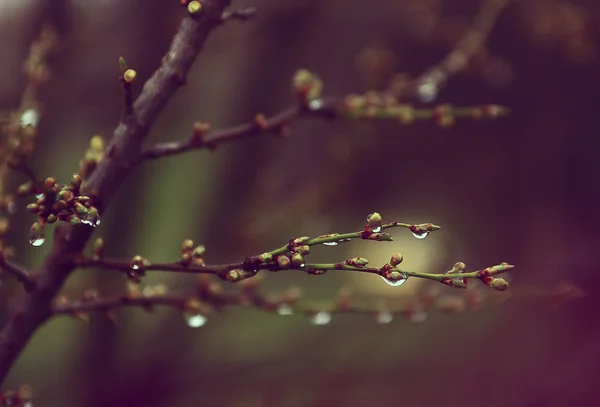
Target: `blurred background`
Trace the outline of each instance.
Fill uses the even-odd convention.
[[[304,315],[277,316],[250,309],[232,308],[210,318],[202,328],[189,328],[178,310],[119,310],[115,322],[100,314],[88,319],[56,317],[37,332],[4,385],[9,388],[28,382],[36,391],[35,406],[188,406],[202,404],[231,407],[278,406],[533,406],[597,406],[597,380],[600,375],[599,269],[597,169],[600,93],[600,7],[595,0],[520,0],[511,3],[500,16],[485,48],[476,54],[464,72],[452,78],[433,103],[462,105],[501,104],[513,109],[509,117],[491,121],[459,120],[454,127],[442,128],[429,121],[402,127],[399,123],[303,120],[293,126],[291,139],[261,136],[222,146],[213,152],[201,151],[142,164],[125,183],[95,232],[106,239],[106,256],[129,258],[138,253],[154,261],[174,261],[185,237],[206,245],[209,264],[236,261],[283,245],[290,237],[360,230],[367,214],[378,210],[385,219],[411,223],[434,222],[444,229],[420,241],[407,231],[394,231],[395,242],[357,242],[312,250],[311,261],[333,262],[359,256],[381,265],[397,250],[404,254],[406,269],[442,273],[463,260],[471,271],[505,261],[517,265],[503,301],[487,301],[481,309],[448,314],[432,312],[413,321],[400,317],[385,326],[368,315],[335,315],[327,326],[312,326]],[[321,75],[326,97],[383,89],[396,72],[416,76],[442,59],[462,35],[481,5],[481,0],[289,1],[239,0],[235,6],[257,6],[257,17],[245,23],[231,21],[214,32],[193,68],[186,86],[178,92],[151,132],[147,143],[186,138],[194,121],[206,121],[218,128],[249,121],[258,113],[273,114],[295,102],[289,84],[294,71],[304,67]],[[53,76],[40,94],[44,112],[32,165],[38,174],[67,182],[95,133],[109,138],[120,117],[122,98],[117,60],[120,55],[139,73],[134,92],[155,71],[185,11],[173,0],[56,0],[52,2],[1,0],[0,11],[0,110],[17,108],[26,82],[21,67],[44,22],[53,25],[60,36],[60,50],[49,60]],[[378,277],[331,272],[319,278],[293,272],[266,275],[260,290],[273,294],[298,285],[307,299],[333,299],[342,287],[364,297],[392,304],[417,298],[423,283],[411,280],[400,288],[388,286]],[[71,276],[64,293],[72,299],[91,287],[105,295],[126,292],[127,280],[118,272],[81,270]],[[10,242],[17,248],[17,258],[32,268],[38,265],[50,246],[30,247],[26,237],[33,218],[22,210],[15,214]],[[156,273],[147,277],[142,284],[166,283],[174,292],[195,285],[195,277]],[[15,281],[4,277],[0,291],[4,319],[19,290]],[[565,284],[575,284],[589,295],[565,304],[555,301]],[[445,295],[461,295],[451,288],[440,287]]]

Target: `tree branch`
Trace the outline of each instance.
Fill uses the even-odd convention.
[[[381,95],[373,92],[364,96],[350,95],[344,98],[336,98],[318,99],[318,107],[312,108],[300,105],[290,107],[269,118],[262,115],[257,115],[254,121],[229,128],[208,132],[209,124],[195,123],[192,136],[185,140],[161,143],[143,149],[140,154],[130,165],[136,165],[144,161],[188,152],[200,149],[215,149],[217,146],[252,136],[270,134],[285,134],[290,131],[291,125],[298,119],[309,116],[330,119],[341,117],[357,120],[371,120],[378,119],[399,120],[406,125],[416,120],[435,120],[439,125],[446,126],[451,125],[456,118],[492,118],[504,116],[508,113],[509,109],[495,105],[489,105],[469,107],[454,107],[447,105],[442,105],[432,108],[414,108],[410,106],[389,104],[385,106]]]
[[[449,78],[465,68],[471,59],[484,45],[501,12],[507,7],[511,0],[485,0],[473,21],[454,48],[436,65],[432,66],[416,78],[411,80],[403,80],[390,84],[388,93],[403,101],[417,96],[421,101],[432,101],[440,90],[446,83]]]
[[[133,115],[116,128],[104,159],[99,162],[97,167],[88,180],[85,190],[87,194],[96,196],[101,213],[105,209],[114,193],[126,177],[128,169],[125,164],[138,154],[142,141],[160,112],[178,88],[182,86],[193,63],[212,29],[219,25],[223,11],[230,4],[230,0],[205,0],[201,12],[184,18],[159,68],[145,84],[133,107]],[[12,312],[8,321],[0,333],[0,384],[4,381],[8,372],[36,329],[52,315],[51,302],[75,266],[74,258],[81,252],[89,239],[93,228],[85,226],[75,227],[60,225],[56,230],[53,247],[41,266],[38,275],[38,284],[34,289],[24,295]]]
[[[506,263],[471,272],[465,273],[465,263],[458,262],[451,270],[445,273],[427,273],[408,271],[397,267],[404,260],[402,255],[397,253],[392,256],[389,262],[380,267],[367,267],[368,259],[358,257],[335,263],[312,264],[306,263],[305,258],[309,255],[311,246],[322,245],[335,245],[355,239],[382,241],[392,241],[393,237],[382,230],[400,227],[408,229],[418,238],[425,238],[429,233],[440,229],[439,226],[429,223],[417,225],[395,222],[383,224],[379,212],[368,215],[367,223],[362,231],[348,233],[323,235],[315,238],[305,237],[293,238],[284,246],[256,256],[252,256],[239,263],[209,266],[203,262],[204,246],[195,247],[191,240],[184,241],[182,248],[182,255],[178,261],[173,263],[153,263],[138,255],[133,257],[130,261],[110,260],[101,258],[101,251],[95,251],[93,258],[79,258],[76,263],[77,267],[86,268],[91,267],[121,271],[134,281],[138,283],[147,271],[162,271],[192,274],[210,274],[215,275],[226,281],[236,283],[256,276],[260,270],[268,270],[274,272],[289,270],[303,271],[311,275],[321,275],[332,270],[338,271],[342,270],[380,275],[389,285],[400,286],[410,277],[432,280],[457,288],[467,288],[467,279],[479,279],[485,284],[501,292],[508,288],[508,281],[493,276],[507,271],[515,267]]]
[[[5,258],[3,254],[0,251],[0,269],[9,273],[12,275],[22,284],[26,291],[30,291],[36,286],[35,280],[31,273],[17,264],[13,263]]]

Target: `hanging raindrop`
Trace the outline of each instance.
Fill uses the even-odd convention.
[[[396,287],[403,285],[407,280],[408,278],[406,275],[399,273],[399,278],[387,278],[383,276],[380,277],[388,284],[388,285]],[[391,274],[395,274],[397,273],[393,273]]]
[[[280,315],[292,315],[293,313],[293,309],[287,304],[280,304],[277,309],[277,313]]]
[[[419,233],[413,232],[413,236],[418,239],[425,239],[429,234],[429,232],[427,231],[426,231]]]
[[[29,235],[29,243],[34,246],[37,247],[42,246],[45,241],[45,236],[43,232],[36,232],[32,231]]]
[[[207,318],[204,315],[200,314],[196,314],[184,313],[184,319],[185,319],[188,326],[192,328],[197,328],[203,326],[207,322]]]
[[[381,324],[387,324],[393,321],[393,314],[389,311],[385,310],[387,311],[380,311],[377,315],[377,322]]]
[[[323,245],[331,246],[335,246],[338,245],[338,242],[324,242]]]
[[[331,321],[332,317],[330,313],[323,311],[322,311],[315,314],[310,318],[310,322],[315,325],[325,325],[329,323]]]

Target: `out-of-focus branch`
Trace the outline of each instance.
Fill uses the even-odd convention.
[[[256,16],[256,7],[247,7],[247,8],[228,10],[223,13],[221,18],[223,22],[233,19],[243,21],[248,21]]]
[[[128,170],[125,164],[138,154],[142,141],[166,104],[177,90],[184,84],[187,74],[211,31],[220,24],[223,11],[230,4],[230,0],[207,0],[202,3],[202,9],[191,12],[183,19],[171,44],[159,68],[145,84],[139,96],[133,105],[133,114],[116,128],[104,158],[100,161],[84,187],[84,192],[95,197],[100,212],[105,209],[114,193],[126,177]],[[39,269],[36,288],[25,294],[15,307],[10,318],[0,333],[0,384],[4,380],[11,367],[35,330],[52,315],[51,302],[75,266],[75,258],[80,254],[91,235],[93,228],[61,225],[56,230],[53,247]]]
[[[244,307],[279,315],[303,315],[309,317],[312,324],[323,325],[329,323],[334,315],[345,314],[361,314],[374,317],[380,323],[390,323],[396,316],[401,316],[413,322],[423,322],[430,311],[454,314],[469,310],[477,310],[487,303],[498,297],[475,289],[448,295],[432,286],[425,287],[421,292],[404,299],[383,301],[380,297],[358,297],[346,289],[341,289],[336,296],[327,300],[315,300],[303,297],[299,289],[292,286],[281,295],[266,296],[258,291],[260,285],[253,280],[244,283],[235,291],[223,291],[218,284],[207,279],[200,278],[195,291],[184,293],[169,293],[164,285],[146,286],[142,289],[137,286],[129,286],[134,289],[123,295],[104,297],[95,292],[88,292],[83,299],[76,300],[59,297],[53,308],[55,315],[66,315],[87,319],[87,314],[97,312],[112,315],[115,310],[121,308],[139,308],[148,312],[159,306],[165,306],[180,310],[191,327],[198,327],[204,324],[214,310],[220,311],[230,307]],[[534,297],[551,298],[555,294],[551,289],[539,292],[522,294],[530,298]],[[572,296],[567,300],[577,299]]]
[[[409,105],[398,104],[396,100],[374,92],[370,92],[364,95],[349,95],[344,98],[334,98],[314,99],[309,105],[299,105],[290,107],[268,118],[261,114],[257,115],[252,122],[225,129],[210,131],[210,125],[203,123],[195,123],[192,134],[189,138],[179,141],[160,143],[144,149],[132,165],[151,159],[155,159],[201,149],[214,149],[218,146],[241,139],[258,135],[275,134],[285,135],[291,131],[291,125],[300,118],[307,117],[314,117],[326,119],[332,119],[337,117],[355,120],[394,120],[406,125],[418,120],[433,120],[441,126],[449,126],[458,118],[493,118],[508,115],[509,109],[496,105],[489,105],[469,107],[455,107],[448,105],[442,105],[432,108],[414,108]]]
[[[22,284],[24,288],[28,291],[32,290],[35,286],[35,280],[31,273],[27,270],[5,258],[2,252],[0,250],[0,269],[12,275]]]
[[[484,0],[472,23],[459,41],[449,53],[436,65],[429,68],[416,78],[408,80],[402,77],[398,80],[393,80],[389,87],[387,92],[400,100],[408,100],[416,97],[420,100],[426,102],[432,101],[437,95],[439,91],[446,83],[449,78],[464,69],[468,64],[470,60],[484,45],[501,12],[507,7],[511,0]]]

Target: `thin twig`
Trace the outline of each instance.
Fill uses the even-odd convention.
[[[194,132],[189,138],[179,141],[159,143],[151,147],[144,148],[138,157],[130,163],[133,166],[147,160],[160,158],[201,149],[215,149],[217,146],[252,136],[285,133],[296,120],[305,117],[315,117],[327,119],[342,117],[354,120],[371,120],[375,119],[404,120],[408,123],[417,120],[429,120],[433,119],[444,125],[443,120],[447,120],[446,125],[450,124],[457,118],[467,117],[474,118],[491,118],[503,116],[510,112],[507,108],[495,105],[490,105],[467,107],[454,107],[447,105],[442,105],[432,108],[415,108],[405,105],[390,106],[372,105],[367,104],[368,99],[360,96],[348,96],[344,98],[333,98],[319,99],[318,108],[311,109],[301,105],[290,107],[268,118],[258,114],[254,121],[229,128],[208,132],[204,134]],[[351,100],[358,101],[365,104],[358,107],[351,105]]]
[[[27,270],[23,268],[17,264],[10,261],[5,258],[0,254],[0,269],[5,271],[12,275],[22,284],[26,291],[32,290],[36,285],[35,280],[32,274]]]
[[[256,11],[257,11],[255,7],[246,7],[248,8],[229,10],[224,12],[221,17],[222,21],[224,22],[228,20],[234,19],[242,21],[247,21],[252,18],[256,17]]]
[[[485,0],[474,19],[472,23],[459,41],[449,53],[437,64],[429,68],[416,78],[411,80],[401,82],[395,87],[393,83],[387,91],[398,99],[405,100],[421,95],[422,86],[426,85],[436,93],[443,87],[450,77],[456,74],[465,68],[471,59],[484,45],[501,12],[507,7],[511,0]]]

